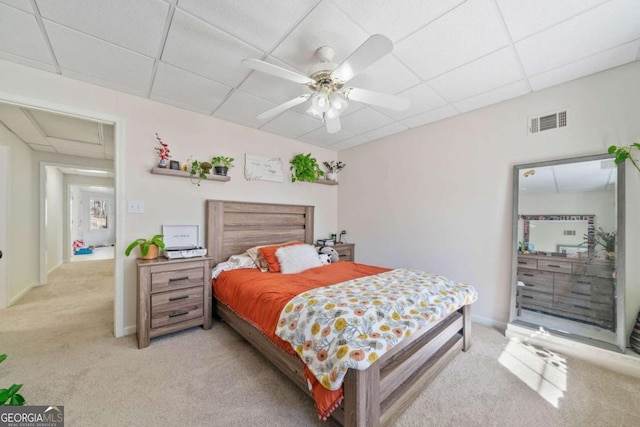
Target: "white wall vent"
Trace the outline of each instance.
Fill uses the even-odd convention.
[[[563,230],[563,235],[568,236],[576,236],[576,230]]]
[[[533,134],[554,129],[567,127],[567,111],[565,110],[533,117],[529,119],[529,132]]]

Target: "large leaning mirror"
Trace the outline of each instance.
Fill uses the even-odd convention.
[[[602,347],[624,351],[626,341],[624,323],[624,164],[616,165],[610,155],[602,155],[519,165],[514,166],[514,187],[511,316],[511,322],[524,326],[538,329],[542,328],[552,333]]]

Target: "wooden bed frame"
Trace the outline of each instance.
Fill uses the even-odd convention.
[[[425,387],[459,351],[466,351],[470,346],[471,318],[470,306],[466,305],[431,327],[421,330],[395,347],[364,371],[348,370],[344,383],[344,399],[341,407],[335,410],[332,415],[343,426],[366,426],[389,425],[414,400]],[[314,207],[310,206],[207,200],[206,205],[206,245],[215,265],[254,246],[299,240],[313,245]],[[214,300],[214,308],[217,315],[244,337],[306,393],[311,396],[303,372],[303,362],[298,358],[290,356],[269,340],[255,327],[238,316],[225,305]]]

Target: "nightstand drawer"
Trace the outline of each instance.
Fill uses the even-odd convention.
[[[203,301],[204,303],[203,286],[189,288],[155,294],[151,295],[151,328],[155,328],[203,316]]]
[[[355,257],[355,244],[349,243],[339,243],[331,247],[338,253],[340,261],[354,261]]]
[[[185,288],[195,286],[203,286],[204,270],[201,268],[193,268],[191,269],[177,270],[153,273],[151,275],[151,291],[156,292],[166,290]]]

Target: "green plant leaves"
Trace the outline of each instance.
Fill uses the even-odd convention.
[[[290,160],[291,182],[301,181],[314,182],[320,177],[324,176],[324,172],[320,168],[319,164],[315,158],[311,157],[311,153],[305,154],[299,154],[295,156]]]

